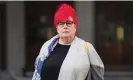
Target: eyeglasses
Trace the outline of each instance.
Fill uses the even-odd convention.
[[[67,21],[69,22],[59,22],[58,25],[60,27],[64,27],[65,23],[68,27],[70,27],[75,23],[71,21]]]

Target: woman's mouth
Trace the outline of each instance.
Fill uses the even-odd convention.
[[[64,31],[63,33],[70,33],[68,31]]]

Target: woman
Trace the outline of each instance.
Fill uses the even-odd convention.
[[[55,14],[54,19],[54,26],[56,29],[58,34],[46,42],[44,43],[36,60],[34,74],[32,80],[103,80],[104,74],[104,66],[99,56],[95,50],[92,44],[81,39],[76,36],[77,26],[77,20],[75,11],[72,7],[67,4],[61,4]]]

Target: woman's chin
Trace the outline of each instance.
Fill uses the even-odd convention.
[[[66,36],[66,38],[71,36],[67,34],[63,34],[65,35],[61,35],[65,38]]]

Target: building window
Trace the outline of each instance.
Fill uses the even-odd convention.
[[[133,63],[132,59],[133,55],[133,33],[132,35],[133,29],[133,22],[132,24],[133,18],[133,2],[120,2],[114,1],[116,2],[110,1],[112,2],[106,1],[102,1],[104,2],[96,2],[96,43],[98,52],[102,58],[104,63],[105,63],[105,68],[108,70],[115,70],[113,69],[122,70],[133,70],[131,67],[133,66]]]

